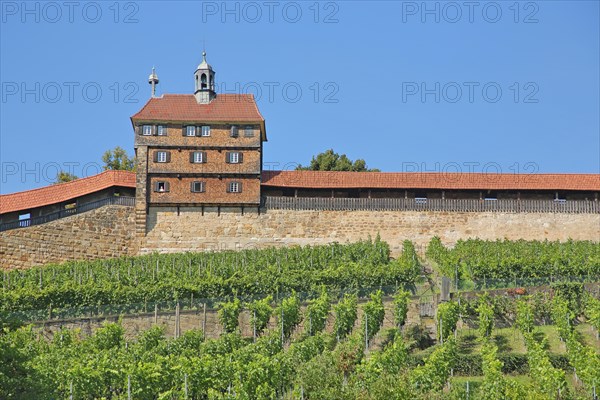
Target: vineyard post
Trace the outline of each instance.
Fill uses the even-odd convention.
[[[368,349],[368,315],[365,310],[365,351],[369,350]]]
[[[206,336],[206,324],[207,310],[206,303],[203,303],[203,315],[202,328],[205,338]]]
[[[439,328],[440,332],[440,343],[443,344],[443,339],[444,341],[443,334],[443,319],[441,316],[440,318]]]
[[[469,386],[469,382],[467,379],[466,386],[466,400],[469,400],[470,389]]]
[[[281,339],[282,349],[284,345],[284,313],[283,306],[283,302],[282,300],[281,307]]]
[[[185,374],[184,375],[184,391],[185,399],[188,399],[188,377],[187,373]]]
[[[128,400],[131,400],[131,384],[130,375],[128,375],[127,380],[127,394]]]
[[[179,302],[176,303],[175,318],[175,338],[179,338],[180,334],[180,306]]]
[[[256,310],[254,310],[253,313],[253,342],[256,342]]]
[[[158,303],[155,303],[154,312],[154,324],[157,324],[158,322]]]
[[[455,289],[458,293],[458,265],[456,265],[455,268]]]

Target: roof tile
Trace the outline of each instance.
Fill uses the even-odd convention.
[[[34,208],[67,201],[85,195],[115,186],[135,188],[136,184],[136,176],[134,172],[108,170],[96,175],[84,178],[77,179],[69,182],[52,185],[36,189],[4,195],[0,195],[0,214],[23,210],[28,210]]]
[[[600,191],[600,174],[518,174],[478,173],[437,173],[433,172],[423,173],[416,172],[406,173],[360,172],[318,171],[263,171],[262,178],[262,186],[276,187],[338,189],[355,189],[359,188],[370,189],[424,189],[465,190],[557,190]]]
[[[252,94],[218,94],[214,100],[208,104],[199,104],[193,94],[165,94],[160,97],[151,98],[141,110],[130,118],[135,121],[177,121],[220,122],[259,122],[264,123],[264,119],[260,113]]]

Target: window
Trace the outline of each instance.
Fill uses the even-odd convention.
[[[166,151],[157,151],[155,154],[155,162],[160,163],[166,163],[170,161],[170,153]]]
[[[241,193],[242,189],[242,185],[240,182],[236,182],[235,181],[228,183],[228,192],[231,193]]]
[[[167,136],[167,126],[162,125],[158,125],[157,128],[157,135],[160,136]]]
[[[191,192],[196,193],[200,193],[205,192],[205,182],[201,181],[193,181],[191,184]]]
[[[254,135],[254,130],[252,126],[246,126],[244,132],[244,136],[247,137],[253,137]]]
[[[149,136],[153,134],[153,126],[151,125],[143,125],[142,128],[142,135],[147,136]]]
[[[185,136],[189,136],[188,137],[192,136],[196,136],[196,127],[194,126],[186,126],[185,129]]]
[[[27,227],[31,225],[31,213],[27,213],[23,214],[20,214],[19,217],[19,226],[22,227]]]
[[[244,162],[243,161],[243,154],[240,152],[227,152],[226,155],[226,162],[235,164]]]
[[[426,204],[427,202],[427,198],[425,197],[415,197],[415,203],[418,204]]]
[[[197,151],[195,152],[191,152],[190,155],[190,162],[193,163],[206,163],[207,158],[206,156],[206,152]]]
[[[169,182],[163,181],[157,181],[155,184],[155,192],[169,192]]]
[[[230,131],[230,136],[234,138],[237,138],[239,136],[238,127],[239,126],[232,125]]]
[[[210,126],[202,126],[201,129],[201,135],[202,137],[206,137],[210,136]]]

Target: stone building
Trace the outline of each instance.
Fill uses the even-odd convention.
[[[152,96],[140,111],[131,117],[135,138],[135,149],[137,162],[136,205],[136,230],[139,236],[146,234],[146,220],[150,207],[215,206],[258,207],[261,199],[260,184],[262,161],[262,143],[267,140],[265,122],[252,95],[215,93],[215,72],[206,60],[206,55],[203,51],[203,59],[194,74],[194,92],[189,94],[165,94],[156,98],[155,89],[158,79],[154,71],[148,80],[152,87]]]

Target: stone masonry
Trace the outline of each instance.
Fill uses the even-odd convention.
[[[390,244],[394,256],[401,251],[402,240],[409,239],[416,243],[418,250],[422,252],[433,235],[439,236],[445,244],[453,245],[459,239],[476,238],[487,239],[566,240],[570,239],[600,241],[600,214],[532,213],[493,213],[392,211],[317,211],[261,210],[254,208],[225,207],[180,207],[178,213],[176,207],[150,207],[147,220],[146,235],[136,229],[135,220],[145,209],[120,206],[108,206],[93,211],[37,226],[13,230],[0,233],[0,259],[2,268],[23,268],[46,263],[77,259],[105,258],[156,252],[173,252],[262,248],[271,246],[308,245],[354,241],[378,235]]]
[[[44,224],[31,227],[12,230],[0,233],[0,267],[8,269],[17,268],[24,268],[36,265],[70,260],[108,258],[135,254],[135,215],[132,207],[118,206],[104,206],[98,209]]]
[[[180,207],[178,216],[176,208],[161,208],[151,207],[148,216],[147,235],[140,244],[140,253],[216,250],[232,250],[248,248],[261,248],[271,246],[322,244],[335,241],[339,242],[356,241],[380,234],[381,238],[389,243],[393,254],[400,253],[403,240],[410,239],[423,251],[430,239],[437,234],[445,244],[453,245],[458,239],[477,238],[493,240],[497,239],[556,240],[565,241],[569,239],[600,241],[600,215],[595,214],[462,212],[374,211],[316,211],[260,210],[248,208],[243,214],[239,208],[206,208],[203,214],[195,207]]]

